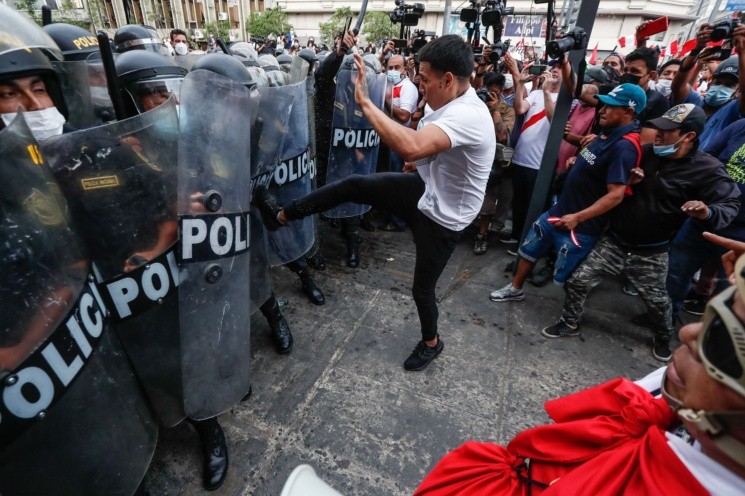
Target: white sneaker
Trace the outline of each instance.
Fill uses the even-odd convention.
[[[495,302],[510,301],[520,301],[524,300],[524,291],[521,289],[515,289],[510,282],[507,285],[501,288],[490,293],[490,300]]]

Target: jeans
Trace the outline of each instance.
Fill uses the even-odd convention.
[[[372,206],[373,208],[397,215],[410,226],[414,239],[416,250],[416,257],[412,293],[418,312],[423,340],[433,340],[437,335],[437,321],[439,316],[435,294],[436,283],[442,273],[460,238],[462,231],[453,231],[442,226],[424,215],[416,206],[425,189],[424,184],[418,174],[390,172],[367,175],[352,175],[343,180],[327,185],[312,192],[285,209],[285,214],[288,220],[295,220],[310,215],[322,212],[339,204],[351,201]]]
[[[666,284],[668,293],[672,302],[672,312],[673,318],[677,317],[683,305],[685,297],[689,291],[691,278],[709,259],[721,257],[727,250],[707,240],[702,237],[703,228],[690,219],[685,222],[673,241],[669,257],[669,266]],[[720,290],[726,287],[727,280],[722,278],[720,282]]]

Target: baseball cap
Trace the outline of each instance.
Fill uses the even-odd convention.
[[[680,104],[671,108],[660,117],[647,121],[646,126],[662,130],[669,130],[681,128],[685,128],[686,130],[696,132],[698,136],[703,132],[706,121],[706,116],[703,110],[695,104]]]
[[[728,75],[738,77],[739,65],[739,60],[737,55],[731,57],[720,63],[714,71],[713,76],[715,77],[723,75]]]
[[[646,95],[643,89],[636,84],[624,83],[611,90],[607,95],[595,95],[594,97],[607,105],[612,106],[632,108],[637,115],[641,113],[645,107],[647,102]]]
[[[588,83],[597,82],[604,84],[608,82],[607,73],[600,67],[587,65],[584,75],[584,83]]]

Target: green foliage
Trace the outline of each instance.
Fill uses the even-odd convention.
[[[275,8],[271,8],[261,12],[252,12],[249,17],[246,23],[246,31],[252,35],[267,37],[270,35],[278,35],[287,33],[292,29],[292,25],[288,22],[289,16],[280,9],[282,8],[278,6]]]
[[[352,11],[350,7],[343,7],[335,10],[331,17],[327,22],[319,24],[322,44],[326,44],[329,48],[333,49],[333,43],[334,37],[343,31],[348,18],[353,17]]]
[[[87,30],[90,30],[91,22],[78,16],[75,6],[72,0],[64,0],[57,11],[53,11],[53,21],[56,22],[65,23],[75,25]]]
[[[211,32],[216,38],[220,38],[227,43],[230,39],[229,34],[230,25],[229,21],[218,21],[214,22],[206,22],[203,27],[202,30],[206,39]]]
[[[367,41],[377,44],[384,39],[390,39],[397,36],[398,28],[390,20],[388,13],[384,12],[367,12],[364,19],[361,33]]]
[[[16,5],[17,10],[27,13],[29,17],[33,20],[38,24],[41,25],[41,14],[37,15],[36,8],[36,0],[17,0]]]

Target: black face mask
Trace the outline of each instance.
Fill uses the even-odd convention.
[[[625,73],[621,75],[620,80],[619,80],[621,84],[627,83],[635,85],[638,85],[642,77],[640,76],[629,73]]]

